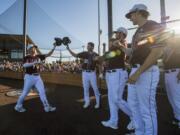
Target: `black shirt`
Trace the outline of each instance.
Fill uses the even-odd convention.
[[[83,60],[82,69],[85,70],[95,70],[95,69],[97,62],[93,60],[96,56],[100,56],[96,53],[94,52],[91,53],[86,51],[84,52],[82,52],[77,55],[77,57],[84,59]]]
[[[142,26],[138,28],[133,37],[132,43],[132,47],[133,51],[132,56],[130,62],[132,64],[140,64],[142,65],[150,53],[151,52],[151,48],[156,47],[163,46],[159,44],[149,44],[149,43],[142,45],[138,45],[138,42],[144,39],[142,37],[149,32],[153,31],[154,30],[162,30],[163,27],[158,23],[154,21],[150,21],[150,20],[148,21]]]
[[[165,56],[163,60],[164,64],[164,67],[166,70],[176,68],[180,68],[180,59],[179,61],[180,57],[180,49],[178,46],[176,49],[168,48],[167,47],[164,53]]]
[[[113,51],[117,52],[115,51],[119,50],[117,51],[120,52],[118,56],[117,54],[115,57],[110,58],[106,60],[106,70],[110,70],[115,69],[124,68],[125,66],[125,53],[119,49],[114,49],[114,50],[109,51],[105,53],[105,55],[110,52]]]
[[[42,61],[45,60],[45,55],[38,55],[34,56],[28,55],[24,57],[23,62],[24,63],[30,63],[38,61]],[[25,68],[25,73],[29,74],[38,73],[40,72],[40,67],[36,65],[37,66],[33,66]]]

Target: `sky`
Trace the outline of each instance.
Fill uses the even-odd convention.
[[[95,42],[96,46],[95,50],[97,51],[98,37],[98,0],[28,0],[28,20],[29,24],[27,29],[28,33],[36,44],[40,45],[41,48],[51,48],[55,36],[61,36],[59,37],[68,36],[72,37],[72,41],[71,48],[80,48],[75,50],[76,52],[82,51],[82,46],[86,45],[86,43],[90,41]],[[151,14],[150,19],[160,22],[160,0],[113,0],[113,30],[117,29],[117,28],[122,26],[126,28],[134,27],[130,21],[124,17],[125,15],[134,4],[143,3],[147,6],[150,13]],[[21,33],[22,29],[23,0],[0,0],[0,24],[6,25],[7,30],[5,31],[16,33]],[[107,43],[108,32],[107,29],[107,0],[100,0],[100,25],[102,30],[101,39],[101,45],[103,42]],[[167,16],[170,16],[170,20],[176,19],[180,19],[180,10],[179,6],[180,4],[180,0],[166,0],[166,12]],[[128,31],[127,41],[130,42],[134,31]],[[180,23],[176,23],[175,25],[180,25]],[[12,5],[16,5],[13,7]],[[1,26],[0,31],[1,33]]]

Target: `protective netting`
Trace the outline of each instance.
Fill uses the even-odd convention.
[[[97,44],[98,34],[98,29],[94,35],[94,33],[90,34],[94,36],[81,37],[79,33],[79,35],[73,35],[69,28],[65,27],[58,22],[49,15],[48,12],[43,9],[39,3],[42,3],[35,0],[27,0],[27,35],[31,38],[34,43],[38,45],[42,52],[46,53],[51,49],[54,41],[54,37],[63,37],[68,36],[73,42],[69,45],[74,51],[79,52],[84,50],[86,45],[81,39],[87,38],[90,42],[95,37],[97,37],[94,42]],[[68,20],[73,22],[71,24],[75,23],[79,23],[77,26],[81,26],[79,24],[86,24],[87,20],[83,20],[84,16],[88,16],[88,20],[92,21],[92,26],[87,26],[87,31],[85,28],[84,34],[87,34],[89,29],[93,26],[97,27],[97,1],[95,0],[84,1],[82,0],[77,1],[76,3],[72,5],[72,1],[62,0],[59,6],[59,10],[54,8],[59,12],[58,20],[63,15],[62,19],[68,19],[68,15],[70,17],[75,17]],[[147,5],[149,10],[151,14],[150,19],[160,22],[160,1],[154,0],[149,1],[141,0],[127,1],[113,0],[113,30],[115,30],[121,26],[128,28],[132,28],[134,27],[130,21],[123,16],[131,9],[133,5],[139,3],[143,3]],[[24,4],[24,0],[16,0],[11,6],[0,15],[0,34],[11,34],[22,35],[23,31],[23,22]],[[100,26],[101,24],[102,33],[100,38],[101,42],[101,53],[102,51],[104,41],[106,44],[106,51],[108,47],[107,41],[108,37],[107,22],[107,1],[100,0],[100,10],[101,14],[100,21],[101,19]],[[180,9],[176,5],[180,4],[180,0],[172,0],[170,1],[166,0],[166,14],[171,17],[167,21],[171,20],[180,19],[180,14],[178,14]],[[62,59],[71,60],[72,58],[63,45],[62,47],[58,47],[51,58],[52,60],[58,59]],[[129,30],[128,33],[129,33],[127,39],[130,43],[135,30]],[[167,23],[169,27],[178,26],[180,25],[180,22]],[[19,39],[12,35],[11,38],[15,39],[21,44],[23,44],[22,40]],[[89,11],[93,10],[96,12],[90,17]],[[83,12],[80,17],[77,12]],[[61,8],[67,9],[62,12]],[[66,10],[71,10],[71,12],[66,12]],[[91,3],[92,4],[87,6],[87,3]],[[57,2],[51,1],[55,4]],[[48,5],[52,8],[54,6]],[[80,3],[83,6],[79,6]]]
[[[54,39],[56,37],[60,37],[62,38],[66,36],[70,38],[72,43],[71,42],[71,47],[73,50],[82,51],[82,45],[84,45],[85,44],[70,33],[58,23],[47,14],[34,0],[28,0],[27,3],[27,34],[32,40],[38,46],[42,52],[46,53],[47,52],[53,47]],[[23,33],[23,24],[24,4],[24,0],[16,0],[7,10],[0,15],[0,34],[11,34],[10,38],[11,38],[17,41],[18,43],[23,45],[23,40],[21,40],[14,36],[15,35],[22,35]],[[71,57],[66,50],[64,46],[59,46],[56,50],[51,58],[51,60],[55,60],[60,59],[60,55],[62,60],[64,58],[70,61]]]
[[[22,0],[18,0],[6,10],[0,15],[0,33],[3,34],[22,34],[23,28],[23,12],[24,8],[23,7],[24,5]]]

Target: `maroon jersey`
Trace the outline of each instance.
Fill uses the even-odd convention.
[[[34,56],[28,55],[24,57],[23,62],[24,63],[28,63],[37,62],[45,60],[45,55],[38,55]],[[25,68],[25,73],[30,74],[39,73],[40,71],[40,67],[36,65],[33,66]]]
[[[120,55],[118,55],[109,59],[106,60],[107,67],[105,68],[108,70],[116,69],[121,68],[125,68],[125,54],[122,50],[118,49],[115,49],[111,50],[105,53],[105,55],[110,52],[112,51],[116,51],[119,50],[120,51]]]
[[[77,57],[82,58],[83,59],[83,63],[82,68],[84,70],[95,70],[95,69],[97,62],[93,60],[94,57],[99,56],[98,54],[94,52],[90,53],[86,51],[84,52],[82,52],[77,55]]]
[[[147,43],[147,44],[139,46],[137,45],[138,41],[142,40],[141,36],[144,35],[144,34],[154,30],[158,30],[156,29],[162,30],[163,26],[158,23],[154,21],[148,20],[150,21],[148,21],[142,26],[138,28],[133,37],[132,44],[133,53],[132,55],[131,64],[140,64],[142,65],[150,53],[152,48],[156,47],[163,46],[162,44],[155,44],[151,45]]]

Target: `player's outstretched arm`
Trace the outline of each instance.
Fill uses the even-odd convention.
[[[78,55],[71,50],[68,45],[66,47],[70,54],[74,57],[78,57]]]
[[[48,53],[44,55],[46,56],[44,57],[48,57],[52,55],[56,47],[56,44],[54,42],[52,50]]]
[[[35,64],[39,64],[41,62],[33,62],[31,63],[24,63],[23,66],[25,68],[31,67],[35,65]]]

